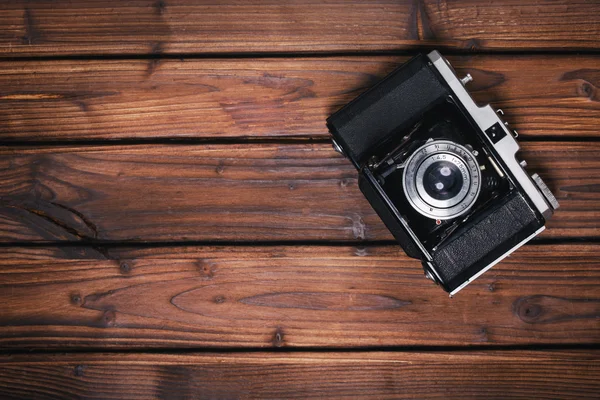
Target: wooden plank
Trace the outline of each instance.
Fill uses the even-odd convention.
[[[570,399],[599,398],[600,351],[573,351],[438,352],[300,353],[296,354],[256,353],[217,354],[211,353],[173,354],[87,354],[0,356],[0,395],[7,399],[36,398],[93,398],[116,399],[179,398],[246,398],[275,399],[310,398],[432,399],[449,398],[474,399],[488,398],[493,399]]]
[[[0,242],[107,241],[288,241],[333,240],[341,241],[392,240],[391,235],[357,188],[357,173],[349,162],[334,152],[328,144],[246,144],[242,145],[168,145],[20,148],[0,148]],[[561,208],[549,222],[547,231],[541,235],[546,238],[600,237],[598,176],[600,143],[573,143],[537,142],[524,144],[523,156],[531,171],[540,173],[561,203]]]
[[[317,0],[300,0],[281,2],[266,0],[247,2],[230,0],[213,3],[184,0],[138,1],[87,1],[50,3],[42,0],[20,0],[3,3],[0,15],[0,55],[10,57],[33,55],[148,54],[275,52],[333,52],[400,50],[428,47],[435,47],[474,51],[483,50],[574,50],[599,49],[600,25],[596,17],[600,12],[597,2],[564,0],[551,2],[505,0],[485,3],[472,0],[441,2],[431,0],[373,1],[369,2],[336,0],[325,2]]]
[[[420,263],[405,256],[397,246],[369,247],[288,246],[260,247],[255,246],[130,249],[110,248],[106,250],[54,248],[54,256],[31,248],[26,255],[19,249],[8,249],[0,262],[0,304],[4,305],[0,319],[0,349],[40,349],[113,348],[280,347],[451,346],[475,346],[561,344],[600,344],[600,264],[598,243],[581,245],[527,245],[485,274],[452,299],[424,276]]]
[[[329,58],[280,59],[161,60],[57,61],[0,62],[0,140],[8,141],[133,139],[154,138],[295,137],[327,137],[324,119],[402,63],[408,57],[333,57]],[[504,109],[507,120],[524,136],[545,136],[598,137],[597,121],[600,117],[598,58],[593,56],[480,56],[458,57],[449,57],[460,74],[470,73],[475,79],[468,87],[478,102]]]

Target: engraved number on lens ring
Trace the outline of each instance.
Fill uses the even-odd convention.
[[[416,150],[408,159],[403,174],[403,184],[405,194],[410,204],[421,214],[432,219],[450,219],[464,214],[475,202],[479,194],[481,185],[481,174],[477,161],[471,152],[464,147],[451,141],[439,140],[427,143]],[[443,200],[435,199],[428,195],[424,188],[423,180],[424,174],[428,167],[438,161],[446,161],[455,165],[462,174],[462,185],[459,192],[451,198]]]

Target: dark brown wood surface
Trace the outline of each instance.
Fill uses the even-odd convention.
[[[329,144],[249,144],[232,145],[173,145],[19,148],[8,147],[0,150],[0,242],[33,241],[37,242],[66,241],[245,241],[392,240],[391,235],[358,189],[355,169],[348,161],[334,152]],[[539,172],[556,194],[562,208],[548,223],[548,230],[541,235],[546,238],[599,237],[600,176],[596,172],[599,168],[600,143],[545,142],[523,143],[523,155],[532,171]]]
[[[0,3],[0,398],[502,398],[600,398],[600,161],[600,18],[600,1],[518,0],[285,1],[99,0],[65,1],[19,0]],[[418,52],[437,48],[447,55],[460,76],[469,72],[475,80],[467,87],[477,102],[505,110],[505,119],[518,131],[529,172],[539,172],[562,204],[545,231],[452,298],[424,277],[419,261],[407,258],[357,188],[357,171],[330,147],[324,119]]]
[[[299,347],[430,346],[473,346],[578,343],[599,343],[600,293],[600,245],[528,245],[473,283],[453,299],[424,277],[420,262],[406,257],[397,246],[368,247],[288,246],[251,247],[176,247],[141,249],[110,248],[105,250],[84,248],[36,249],[6,249],[6,254],[0,261],[0,304],[5,304],[0,320],[0,348],[9,349],[240,347],[283,348]]]
[[[0,62],[0,140],[38,141],[43,140],[77,140],[171,138],[201,138],[328,137],[324,121],[331,114],[403,62],[408,57],[327,57],[323,58],[278,59],[126,60],[36,61]],[[600,64],[598,56],[450,56],[460,74],[470,73],[475,79],[468,87],[477,102],[504,109],[507,120],[517,128],[522,136],[599,137],[598,122],[600,115]]]
[[[490,2],[471,0],[444,2],[430,0],[374,1],[340,1],[299,0],[282,2],[270,0],[247,2],[236,0],[213,2],[198,2],[187,0],[51,2],[40,0],[19,0],[4,4],[0,20],[0,54],[4,57],[54,55],[143,54],[278,52],[330,52],[375,51],[430,47],[464,50],[572,50],[599,49],[600,24],[597,17],[600,7],[596,1],[555,1],[551,2],[506,0]]]
[[[597,398],[599,388],[600,352],[592,351],[463,352],[455,353],[402,352],[306,353],[295,354],[243,353],[225,354],[211,353],[139,355],[133,354],[94,354],[15,356],[0,356],[0,394],[4,399],[39,398],[76,399],[98,397],[109,399],[183,398],[188,399],[221,398],[286,398],[350,398],[439,399],[444,398],[485,399],[572,399]]]

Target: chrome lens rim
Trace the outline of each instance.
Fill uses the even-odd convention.
[[[455,218],[467,212],[474,204],[478,197],[481,187],[481,174],[478,163],[474,155],[467,148],[454,142],[443,140],[429,142],[417,149],[406,162],[403,174],[403,188],[407,199],[413,208],[421,214],[429,218],[442,220]],[[440,161],[450,162],[458,168],[462,176],[462,184],[458,193],[451,198],[442,200],[431,197],[424,188],[424,174],[428,167]]]

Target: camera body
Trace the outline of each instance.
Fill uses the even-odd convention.
[[[525,170],[526,162],[515,159],[519,146],[515,139],[516,134],[489,105],[478,107],[465,88],[471,76],[459,79],[447,60],[437,51],[415,57],[394,71],[380,82],[328,118],[327,124],[334,141],[334,148],[351,160],[359,172],[359,187],[388,228],[409,256],[421,260],[427,277],[439,284],[452,296],[487,270],[544,230],[546,221],[558,206],[558,202],[537,174],[529,176]]]

